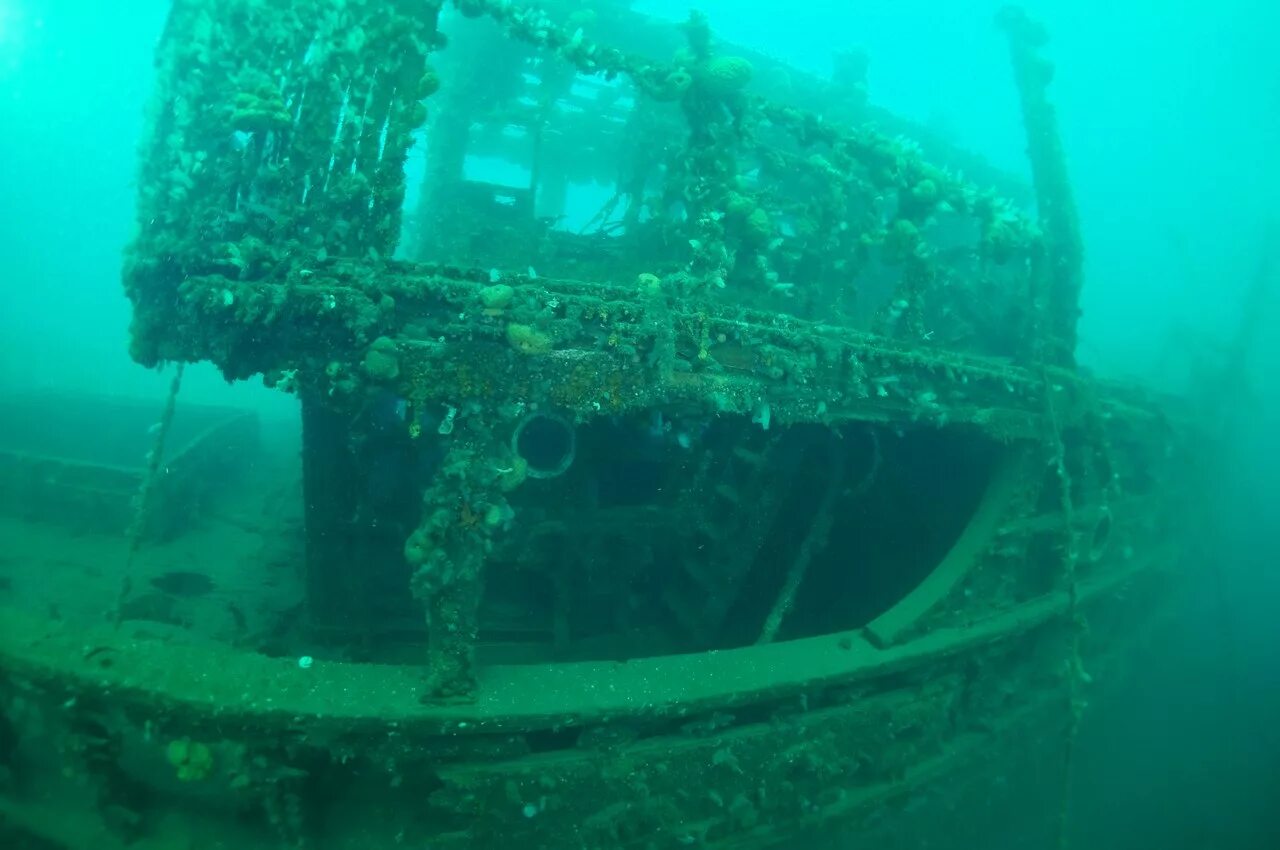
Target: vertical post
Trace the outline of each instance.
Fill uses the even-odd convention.
[[[503,495],[503,474],[502,448],[482,432],[465,442],[454,436],[439,471],[424,493],[421,522],[405,543],[405,557],[414,571],[412,581],[414,596],[423,603],[428,631],[427,687],[424,701],[472,699],[476,686],[475,649],[479,635],[479,612],[482,599],[484,566],[497,535],[510,520],[511,510]]]
[[[1076,208],[1067,172],[1055,111],[1045,92],[1053,74],[1053,66],[1038,53],[1048,39],[1043,27],[1030,19],[1021,8],[1005,7],[998,15],[997,22],[1008,38],[1016,84],[1019,92],[1041,228],[1045,236],[1046,252],[1043,279],[1046,287],[1041,308],[1044,312],[1044,331],[1048,337],[1045,356],[1050,362],[1068,364],[1073,362],[1076,345],[1083,260],[1083,249]]]

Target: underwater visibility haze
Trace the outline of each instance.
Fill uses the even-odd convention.
[[[934,2],[678,3],[661,0],[0,0],[0,763],[0,844],[7,848],[575,850],[805,848],[1270,850],[1280,846],[1280,628],[1277,291],[1280,177],[1280,8],[1268,3]]]

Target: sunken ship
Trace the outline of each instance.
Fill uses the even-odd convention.
[[[181,641],[130,630],[128,606],[97,623],[9,609],[0,620],[0,820],[31,847],[634,848],[818,846],[831,835],[867,833],[927,798],[958,819],[983,778],[1036,750],[1067,777],[1088,681],[1115,661],[1141,611],[1154,608],[1177,556],[1179,428],[1140,390],[1098,382],[1074,363],[1083,247],[1052,110],[1043,30],[1015,10],[1001,14],[1026,126],[1032,186],[867,102],[864,56],[852,50],[822,79],[717,38],[702,15],[678,24],[643,16],[623,2],[468,0],[175,0],[157,53],[157,84],[139,176],[139,230],[125,261],[133,358],[147,367],[179,365],[210,360],[231,380],[257,376],[301,401],[304,652],[266,652],[251,642]],[[158,513],[173,397],[142,480],[138,514]]]

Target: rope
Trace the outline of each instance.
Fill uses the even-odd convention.
[[[1069,842],[1067,829],[1070,810],[1070,795],[1077,738],[1085,704],[1081,688],[1086,678],[1080,651],[1081,636],[1084,624],[1079,609],[1079,596],[1077,576],[1078,550],[1074,524],[1074,508],[1071,491],[1072,481],[1066,465],[1066,450],[1053,401],[1054,388],[1046,370],[1044,376],[1047,415],[1051,427],[1054,450],[1053,467],[1061,488],[1061,508],[1064,520],[1065,542],[1063,566],[1068,596],[1066,617],[1071,628],[1067,672],[1066,704],[1068,720],[1065,733],[1060,807],[1056,831],[1056,846],[1061,850],[1067,850]]]
[[[165,407],[155,429],[153,446],[147,457],[147,470],[135,502],[135,512],[127,532],[128,548],[123,568],[120,589],[112,613],[112,621],[117,628],[122,623],[124,606],[132,591],[132,576],[134,564],[141,547],[144,536],[156,485],[159,479],[166,441],[171,427],[184,370],[184,363],[178,363],[170,385]]]

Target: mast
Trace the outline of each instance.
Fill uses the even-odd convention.
[[[1045,289],[1037,305],[1043,316],[1043,331],[1047,336],[1044,358],[1051,363],[1073,364],[1076,346],[1083,261],[1083,248],[1076,207],[1068,175],[1055,110],[1047,96],[1047,88],[1053,76],[1053,66],[1039,52],[1049,39],[1042,25],[1029,18],[1021,8],[1009,6],[1001,10],[996,21],[1008,38],[1015,79],[1020,97],[1040,224],[1045,239],[1045,252],[1038,275]]]

